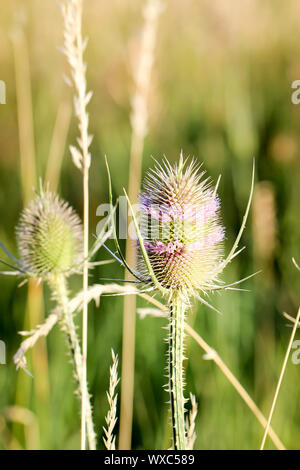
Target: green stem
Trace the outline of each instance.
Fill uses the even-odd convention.
[[[183,394],[184,383],[183,374],[184,344],[184,337],[185,305],[179,297],[174,297],[171,302],[169,309],[169,385],[173,433],[174,449],[177,450],[186,450],[185,424],[184,417],[184,406],[185,400]]]
[[[60,322],[64,331],[66,334],[69,348],[73,364],[74,377],[77,385],[79,398],[81,398],[84,392],[86,399],[86,420],[87,437],[90,450],[96,450],[96,438],[93,421],[91,404],[86,382],[83,379],[83,362],[80,344],[76,330],[76,326],[74,322],[73,314],[69,307],[69,301],[66,280],[63,275],[53,275],[48,282],[54,298],[57,302],[58,306],[61,311]]]

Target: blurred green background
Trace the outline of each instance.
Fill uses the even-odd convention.
[[[159,22],[156,56],[151,82],[149,132],[145,142],[143,165],[144,172],[152,165],[151,154],[159,159],[165,154],[174,163],[181,151],[200,160],[215,181],[222,174],[219,190],[228,252],[239,229],[249,194],[253,156],[257,163],[256,185],[251,214],[242,242],[247,248],[228,268],[222,278],[229,283],[260,269],[262,273],[244,285],[250,292],[225,292],[211,297],[210,302],[223,312],[222,317],[196,303],[190,313],[189,322],[219,354],[248,391],[264,414],[268,415],[291,329],[282,315],[283,310],[295,316],[299,303],[300,275],[290,261],[293,256],[300,261],[299,180],[300,166],[299,155],[300,107],[291,103],[292,82],[300,78],[300,5],[298,0],[230,0],[169,0]],[[67,70],[64,58],[57,49],[62,43],[62,19],[55,0],[13,0],[1,4],[0,31],[0,79],[6,81],[6,105],[0,105],[0,240],[16,255],[14,228],[25,200],[39,177],[44,177],[51,160],[63,157],[58,192],[82,213],[81,175],[71,162],[68,147],[77,136],[76,121],[70,117],[72,98],[62,76]],[[66,449],[79,447],[80,415],[65,340],[57,326],[28,359],[33,379],[22,371],[16,372],[12,358],[20,343],[18,331],[31,328],[52,310],[47,288],[42,298],[34,286],[28,299],[28,286],[19,287],[17,278],[0,277],[0,338],[7,344],[7,365],[0,365],[0,449]],[[84,30],[90,39],[86,55],[89,88],[95,93],[89,107],[91,131],[93,135],[91,181],[91,233],[95,233],[97,222],[96,207],[107,200],[108,189],[103,156],[108,154],[116,198],[127,187],[131,133],[130,120],[130,98],[133,92],[132,57],[140,39],[143,2],[137,0],[85,1]],[[214,362],[203,360],[203,352],[194,340],[187,338],[186,393],[195,393],[199,406],[196,427],[196,449],[257,449],[264,430]],[[167,393],[163,390],[166,346],[163,319],[137,318],[133,449],[169,448]],[[107,408],[106,391],[108,385],[112,349],[121,356],[123,298],[105,297],[98,308],[90,304],[88,378],[93,397],[99,448],[103,448],[101,433]],[[300,449],[299,365],[293,364],[290,358],[272,424],[288,449]],[[100,277],[122,278],[123,269],[115,263],[94,270],[89,283],[98,282]],[[36,177],[32,174],[30,163],[33,154],[36,164]],[[80,289],[80,279],[73,279],[71,288]],[[34,135],[30,135],[31,105]],[[97,259],[109,258],[104,249]],[[266,448],[275,448],[268,438]]]

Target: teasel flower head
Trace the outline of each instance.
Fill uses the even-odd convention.
[[[82,261],[82,225],[80,219],[71,207],[64,201],[49,191],[41,189],[39,194],[35,197],[21,215],[19,223],[16,230],[20,259],[23,269],[32,276],[41,279],[46,280],[54,274],[61,274],[67,276],[78,270]]]
[[[181,156],[179,162],[172,167],[166,159],[149,172],[145,180],[139,200],[140,208],[140,224],[143,241],[153,272],[159,284],[172,295],[177,293],[187,298],[197,295],[197,291],[205,292],[212,289],[218,282],[217,274],[223,258],[223,251],[224,229],[220,221],[220,201],[208,178],[204,178],[205,171],[200,171],[200,166],[193,161],[189,163]],[[140,252],[139,261],[139,270],[145,277],[148,271]]]

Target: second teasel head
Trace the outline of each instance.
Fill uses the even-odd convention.
[[[52,275],[61,275],[68,276],[78,270],[82,261],[82,227],[81,220],[69,204],[47,190],[41,190],[39,194],[34,198],[26,209],[22,212],[19,223],[16,230],[17,234],[17,240],[21,262],[24,270],[30,274],[30,276],[46,280]]]

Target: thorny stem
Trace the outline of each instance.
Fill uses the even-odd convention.
[[[77,386],[78,395],[82,400],[82,392],[85,391],[85,407],[86,411],[85,418],[85,425],[87,432],[87,438],[90,451],[96,449],[96,436],[94,430],[91,405],[87,387],[87,382],[84,381],[83,374],[83,360],[79,340],[76,331],[76,326],[74,322],[73,313],[70,307],[65,277],[62,275],[55,275],[48,281],[53,295],[61,311],[61,316],[60,321],[62,328],[66,334],[68,344],[73,364],[74,376]]]
[[[183,394],[184,383],[183,374],[184,342],[185,305],[179,297],[174,297],[171,302],[169,309],[169,387],[171,407],[171,414],[173,433],[174,450],[185,450],[186,446],[185,426],[184,415],[184,406],[185,400]]]

